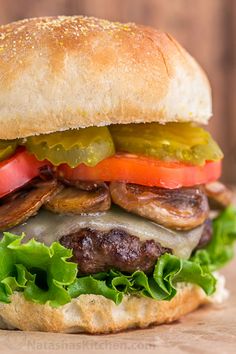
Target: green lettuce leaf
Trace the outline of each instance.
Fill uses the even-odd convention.
[[[191,283],[199,285],[210,296],[215,290],[216,281],[213,275],[208,271],[204,271],[199,264],[177,258],[178,257],[166,253],[160,257],[156,264],[153,274],[148,277],[143,271],[136,271],[132,274],[126,275],[120,272],[112,270],[110,272],[99,275],[83,277],[77,278],[75,282],[67,288],[72,298],[85,294],[100,294],[112,300],[117,304],[119,304],[125,294],[134,294],[140,296],[150,297],[157,300],[170,300],[176,295],[176,284],[180,282]]]
[[[190,261],[200,264],[204,268],[208,268],[211,272],[221,268],[233,258],[234,254],[234,249],[233,245],[236,240],[236,211],[233,207],[229,207],[223,211],[217,218],[213,220],[213,236],[211,242],[203,249],[196,251]]]
[[[72,256],[72,251],[64,247],[57,242],[53,243],[50,247],[38,242],[33,239],[24,244],[22,241],[24,236],[18,236],[8,233],[4,233],[4,237],[0,242],[0,301],[5,302],[10,302],[10,295],[15,291],[23,291],[26,299],[40,303],[48,303],[52,306],[56,307],[64,304],[70,301],[71,299],[65,286],[73,283],[77,274],[77,265],[66,260]]]
[[[233,256],[233,243],[236,239],[236,211],[230,207],[223,212],[213,223],[214,234],[211,243],[204,249],[196,251],[190,260],[183,260],[173,255],[166,253],[159,258],[152,274],[147,275],[141,271],[136,271],[131,274],[125,274],[116,270],[112,270],[87,276],[79,276],[76,263],[69,262],[73,252],[56,242],[49,247],[32,239],[28,243],[23,243],[24,236],[18,236],[6,232],[0,242],[0,302],[9,303],[13,291],[21,291],[27,300],[43,304],[48,303],[55,308],[69,302],[74,298],[84,294],[91,294],[102,295],[118,304],[122,301],[124,295],[131,294],[152,298],[158,300],[170,300],[177,294],[176,285],[181,282],[195,284],[201,287],[208,296],[215,292],[216,280],[211,272],[225,265]]]

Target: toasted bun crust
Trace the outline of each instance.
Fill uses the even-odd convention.
[[[0,139],[9,139],[73,128],[106,125],[117,123],[146,122],[156,121],[164,123],[174,121],[193,121],[206,124],[211,115],[211,92],[206,76],[194,60],[169,34],[150,28],[133,24],[121,24],[93,18],[76,16],[70,17],[34,18],[0,26]]]
[[[0,322],[1,328],[8,329],[16,328],[22,330],[73,333],[83,332],[90,333],[102,333],[115,332],[131,328],[143,328],[153,324],[158,324],[169,323],[194,310],[200,305],[207,302],[207,297],[199,287],[189,285],[180,289],[175,297],[170,301],[158,301],[148,298],[141,298],[133,296],[126,296],[120,305],[115,305],[111,300],[99,295],[82,295],[78,298],[74,299],[68,304],[56,309],[46,305],[42,305],[26,301],[24,297],[21,293],[15,293],[12,297],[12,302],[9,304],[0,303]]]

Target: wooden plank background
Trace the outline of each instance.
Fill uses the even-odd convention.
[[[77,14],[90,15],[124,22],[132,21],[164,29],[174,35],[181,44],[186,47],[189,51],[200,63],[206,71],[210,79],[213,91],[214,118],[208,127],[222,147],[225,154],[223,179],[229,183],[236,183],[236,99],[235,95],[236,87],[236,67],[234,37],[236,30],[236,0],[174,0],[170,1],[162,0],[38,0],[0,0],[0,24],[6,23],[28,17],[51,15],[70,15]]]

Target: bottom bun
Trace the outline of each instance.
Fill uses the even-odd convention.
[[[202,304],[209,302],[209,299],[199,287],[185,284],[179,287],[177,295],[170,301],[159,301],[148,298],[132,296],[125,296],[121,304],[117,305],[109,299],[99,295],[82,295],[69,303],[58,308],[53,308],[48,305],[43,305],[27,301],[24,297],[22,293],[17,292],[12,295],[12,302],[9,304],[0,304],[0,326],[4,329],[17,329],[29,331],[40,331],[53,332],[76,333],[82,332],[91,333],[102,333],[115,332],[132,328],[143,328],[153,324],[158,324],[169,323],[194,310]]]

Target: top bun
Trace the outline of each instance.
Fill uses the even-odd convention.
[[[117,123],[152,122],[192,121],[205,124],[211,116],[211,94],[209,84],[203,71],[195,61],[169,34],[147,27],[136,25],[132,23],[124,24],[88,17],[76,16],[68,17],[34,18],[0,26],[0,139],[12,139],[73,128],[107,125]]]

